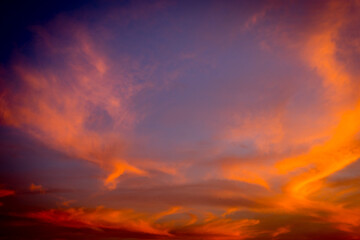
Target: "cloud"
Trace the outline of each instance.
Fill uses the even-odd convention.
[[[0,193],[0,197],[3,197],[15,194],[15,191],[11,190],[3,189],[1,189]]]
[[[29,188],[31,192],[45,192],[45,190],[42,185],[37,185],[33,183],[32,183]]]
[[[116,181],[124,172],[128,172],[133,173],[138,175],[142,175],[146,174],[145,172],[137,168],[127,164],[128,163],[120,162],[115,162],[115,169],[105,180],[105,184],[109,189],[113,189],[116,188]]]
[[[313,145],[308,153],[303,154],[283,160],[276,165],[279,171],[284,173],[301,168],[310,166],[310,170],[294,178],[290,183],[288,187],[294,195],[305,196],[313,190],[305,188],[306,187],[342,169],[355,161],[360,157],[356,146],[357,134],[360,128],[359,121],[359,99],[353,99],[350,105],[347,96],[351,96],[351,91],[356,85],[354,76],[347,72],[344,65],[338,61],[336,54],[337,46],[336,39],[340,39],[339,30],[344,24],[349,24],[345,15],[350,10],[351,4],[340,4],[335,1],[331,1],[326,5],[322,14],[318,16],[319,20],[319,31],[313,33],[308,36],[304,48],[305,59],[309,66],[314,68],[322,79],[325,90],[325,97],[334,103],[345,100],[350,107],[344,107],[344,102],[339,105],[333,104],[339,108],[332,109],[339,118],[337,125],[329,132],[329,139],[323,143],[319,144]],[[330,17],[330,15],[338,17]]]
[[[177,207],[173,207],[166,211],[155,214],[142,213],[129,209],[120,210],[108,209],[100,206],[95,209],[80,209],[72,208],[60,210],[52,209],[46,211],[27,213],[25,217],[36,219],[53,224],[70,228],[88,228],[106,231],[110,229],[119,229],[137,232],[170,237],[183,236],[187,239],[186,235],[189,234],[215,236],[221,236],[227,239],[241,238],[250,236],[250,230],[247,234],[247,227],[258,224],[259,220],[251,220],[247,219],[235,220],[224,218],[207,219],[199,221],[193,221],[195,215],[192,215],[192,220],[188,221],[188,215],[179,215],[170,221],[161,221],[164,217],[173,215],[179,212],[181,208]]]
[[[290,232],[290,227],[286,226],[288,227],[281,227],[276,230],[272,235],[273,237],[277,237],[279,235],[284,234]]]
[[[145,220],[143,214],[134,212],[131,210],[117,210],[105,209],[102,207],[98,207],[97,209],[89,210],[71,208],[64,211],[60,210],[51,210],[27,214],[27,217],[33,218],[58,225],[73,228],[85,228],[102,229],[100,228],[109,229],[124,229],[132,231],[137,231],[147,233],[165,235],[169,235],[166,231],[154,228]]]
[[[0,198],[6,197],[7,196],[14,195],[15,193],[15,191],[13,190],[4,189],[0,189]],[[4,203],[0,202],[0,207],[4,205],[2,204]]]
[[[136,81],[138,70],[131,61],[125,58],[117,60],[116,64],[103,52],[105,47],[91,36],[91,32],[86,24],[79,22],[72,18],[62,16],[42,28],[38,27],[34,28],[36,38],[32,44],[39,61],[33,61],[27,56],[18,57],[12,65],[11,70],[7,71],[5,82],[6,86],[1,93],[0,108],[2,124],[20,129],[51,148],[65,153],[72,157],[83,159],[97,164],[104,168],[114,172],[119,171],[118,165],[113,163],[111,159],[122,156],[124,147],[126,147],[124,134],[129,132],[138,119],[135,112],[130,109],[131,98],[144,88],[146,84]],[[106,184],[113,180],[111,176],[106,180]]]
[[[16,129],[15,140],[0,149],[0,154],[12,164],[4,164],[4,180],[13,190],[0,189],[0,197],[4,197],[3,215],[14,218],[9,225],[31,221],[54,228],[51,238],[61,236],[60,230],[78,232],[80,239],[90,232],[99,237],[133,237],[153,239],[357,239],[360,226],[358,172],[360,119],[359,76],[357,65],[360,51],[356,33],[358,29],[357,2],[324,1],[312,2],[295,1],[280,3],[275,1],[251,3],[235,3],[201,2],[191,5],[185,2],[168,2],[139,3],[132,1],[115,6],[101,6],[99,10],[87,10],[59,15],[49,23],[32,28],[34,39],[27,51],[16,54],[5,70],[1,69],[0,119],[3,129]],[[25,148],[17,148],[17,139],[24,139],[25,135],[32,140],[27,146],[31,150],[37,143],[40,153],[33,156]],[[9,141],[4,133],[0,143]],[[26,194],[30,192],[46,192],[50,194]],[[73,189],[64,192],[56,189]]]

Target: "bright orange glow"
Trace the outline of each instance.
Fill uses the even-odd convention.
[[[145,173],[145,172],[137,168],[127,164],[128,163],[120,162],[115,162],[114,165],[114,170],[105,180],[105,185],[110,189],[114,189],[116,186],[116,181],[124,172],[128,172],[140,175],[144,175]]]

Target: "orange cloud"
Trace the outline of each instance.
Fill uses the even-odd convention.
[[[156,220],[162,218],[166,216],[171,215],[178,212],[178,211],[182,209],[181,208],[180,206],[177,206],[173,207],[166,211],[156,214],[154,218]]]
[[[356,143],[356,136],[360,129],[360,103],[358,99],[353,100],[349,103],[349,97],[355,86],[353,81],[354,77],[346,71],[344,66],[337,59],[336,54],[337,46],[335,41],[338,37],[340,27],[344,25],[346,21],[346,14],[349,9],[349,4],[341,4],[336,1],[330,1],[327,5],[327,10],[318,19],[330,19],[321,25],[319,31],[309,36],[304,48],[305,59],[310,67],[315,68],[322,79],[326,93],[326,97],[334,103],[342,102],[340,106],[336,103],[337,109],[333,108],[336,117],[341,117],[334,129],[329,131],[329,139],[323,143],[312,146],[309,152],[301,155],[285,159],[279,162],[276,166],[281,173],[286,173],[301,168],[310,168],[306,172],[294,178],[288,185],[288,190],[292,192],[294,196],[305,196],[313,191],[309,187],[313,188],[314,184],[318,181],[342,169],[355,161],[360,157],[360,153]],[[329,18],[334,15],[338,17],[335,18]],[[346,102],[346,107],[343,106]]]
[[[282,234],[284,234],[290,232],[290,227],[288,226],[284,227],[281,227],[276,230],[272,235],[272,237],[276,237]]]
[[[98,207],[98,208],[91,210],[80,209],[72,208],[64,210],[51,210],[27,214],[27,217],[37,219],[57,225],[73,228],[111,229],[120,229],[139,232],[161,235],[170,235],[166,230],[157,229],[151,226],[151,224],[146,220],[146,216],[143,214],[134,212],[131,210],[116,210],[106,209],[102,207]]]
[[[259,224],[260,221],[255,219],[247,219],[235,220],[223,218],[218,218],[199,225],[191,229],[190,232],[197,234],[205,234],[217,236],[218,239],[246,239],[252,237],[257,234],[248,230],[248,228],[253,226]]]
[[[121,155],[124,147],[122,137],[124,133],[129,131],[136,120],[134,113],[129,109],[128,104],[130,100],[143,86],[134,82],[132,73],[120,72],[111,65],[109,60],[99,49],[83,26],[74,24],[65,29],[56,21],[50,26],[58,29],[69,42],[65,45],[57,39],[56,35],[52,35],[50,29],[36,29],[39,36],[38,40],[38,53],[54,60],[62,59],[66,66],[62,65],[61,61],[52,65],[31,63],[24,59],[15,63],[12,70],[14,74],[11,78],[17,78],[21,87],[17,90],[10,85],[1,92],[0,111],[2,122],[7,125],[18,128],[52,148],[74,157],[97,163],[101,166],[114,172],[104,183],[108,184],[121,175],[121,166],[112,163],[111,159]],[[126,165],[127,171],[135,173],[141,172],[137,168]],[[57,20],[65,24],[70,24],[69,20],[65,18]]]
[[[32,183],[29,188],[31,190],[29,191],[36,192],[45,192],[45,190],[42,185],[37,185],[33,183]]]
[[[105,185],[110,189],[115,189],[116,187],[116,180],[125,172],[127,172],[139,175],[144,175],[147,173],[143,171],[124,162],[120,162],[118,161],[114,163],[114,170],[105,180]]]
[[[226,180],[227,179],[238,181],[259,185],[269,190],[270,188],[268,184],[261,176],[262,175],[256,172],[259,172],[259,169],[256,169],[250,168],[245,165],[244,166],[240,165],[237,166],[235,165],[227,167],[223,169]]]
[[[176,235],[186,235],[191,234],[212,236],[216,238],[231,239],[244,239],[254,235],[255,233],[247,229],[250,227],[258,224],[260,220],[250,219],[246,219],[234,220],[229,218],[215,217],[213,219],[199,222],[195,224],[199,219],[195,214],[191,214],[190,222],[187,218],[190,215],[177,216],[173,222],[166,221],[158,222],[160,218],[178,213],[181,208],[177,207],[173,207],[166,211],[159,213],[153,214],[137,212],[133,210],[120,210],[108,209],[101,206],[95,209],[72,208],[61,210],[52,209],[47,211],[35,212],[26,214],[27,217],[37,219],[46,222],[61,226],[73,228],[89,228],[97,230],[116,229],[166,236],[170,238]]]

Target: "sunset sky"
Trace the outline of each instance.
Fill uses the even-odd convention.
[[[117,239],[216,240],[360,240],[360,81],[360,0],[315,0],[213,1],[209,0],[119,1],[38,1],[7,1],[1,3],[0,78],[0,227],[0,239],[67,239],[112,240]]]

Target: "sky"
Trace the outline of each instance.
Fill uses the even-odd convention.
[[[111,240],[115,239],[232,240],[360,240],[360,64],[360,0],[320,0],[192,1],[188,0],[140,1],[88,1],[7,1],[1,3],[0,80],[0,239],[68,239]]]

